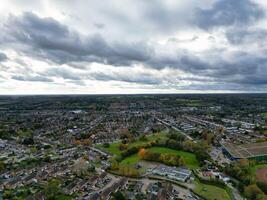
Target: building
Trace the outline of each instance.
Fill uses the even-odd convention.
[[[177,181],[186,182],[190,177],[192,173],[190,170],[180,167],[179,168],[175,167],[169,167],[161,165],[158,166],[158,167],[152,170],[152,173],[156,175],[165,176],[166,176],[170,179]]]

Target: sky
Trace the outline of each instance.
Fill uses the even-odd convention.
[[[0,94],[124,94],[147,93],[212,93],[267,92],[267,1],[260,0],[135,0],[28,0],[2,0],[0,4]]]

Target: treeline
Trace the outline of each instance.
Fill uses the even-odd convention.
[[[166,141],[159,142],[155,145],[158,146],[167,147],[175,150],[179,150],[188,152],[193,153],[196,155],[196,159],[197,159],[200,165],[201,165],[205,164],[205,160],[210,160],[210,157],[207,151],[210,148],[207,142],[205,141],[196,143],[190,140],[185,140],[185,138],[183,135],[176,133],[171,133]]]
[[[174,166],[181,166],[185,165],[185,161],[184,158],[178,155],[173,154],[169,153],[161,153],[153,152],[149,150],[144,149],[140,149],[138,154],[140,157],[140,158],[144,160],[158,162],[163,163],[167,165]]]
[[[233,177],[239,181],[235,183],[239,191],[244,194],[245,197],[252,200],[263,200],[267,199],[267,183],[256,181],[254,176],[251,171],[251,169],[256,165],[255,161],[251,161],[246,159],[242,159],[232,164],[229,164],[225,169],[225,173]]]
[[[141,145],[135,146],[129,148],[127,144],[123,144],[123,143],[119,146],[120,150],[123,150],[120,157],[117,157],[117,160],[120,161],[134,154],[138,153],[140,149],[147,149],[154,146],[162,147],[166,147],[171,149],[183,151],[192,153],[196,155],[196,158],[201,166],[205,164],[205,160],[210,160],[210,157],[208,153],[209,146],[207,142],[204,142],[206,141],[196,143],[187,139],[186,141],[184,136],[178,133],[172,133],[170,134],[169,134],[167,139],[161,140],[149,141],[146,143]],[[141,136],[139,140],[144,141],[146,141],[145,136]]]

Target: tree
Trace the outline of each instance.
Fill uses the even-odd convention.
[[[180,167],[181,166],[185,166],[186,163],[184,157],[180,157],[179,162]]]
[[[194,151],[196,148],[196,146],[197,144],[190,140],[188,140],[183,143],[183,147],[185,151],[194,152]]]
[[[249,199],[253,200],[257,199],[258,195],[262,195],[263,193],[256,184],[251,184],[253,185],[250,185],[246,187],[245,187],[244,191],[244,195]]]
[[[80,146],[81,145],[81,141],[79,140],[75,140],[74,144],[75,142],[75,145]]]
[[[27,138],[23,139],[22,144],[27,145],[33,145],[34,143],[34,139],[31,137],[25,137]]]
[[[214,134],[213,134],[209,132],[203,132],[202,137],[208,144],[211,144],[213,141],[215,137]]]
[[[119,150],[126,150],[128,145],[126,144],[121,143],[119,146]]]
[[[73,171],[79,176],[88,175],[89,170],[91,166],[90,166],[89,162],[82,158],[80,158],[80,159],[76,161],[73,167]]]
[[[88,138],[87,138],[83,140],[82,143],[84,146],[88,146],[92,144],[92,141]]]
[[[257,186],[266,194],[267,194],[267,182],[257,182]]]
[[[108,143],[104,143],[103,146],[105,148],[109,148],[110,146],[110,144]]]
[[[60,181],[56,179],[51,179],[53,180],[48,181],[45,187],[44,193],[45,192],[46,199],[51,200],[55,200],[58,195],[62,194],[62,192],[60,186]]]
[[[111,167],[110,168],[111,170],[115,170],[119,169],[119,165],[118,160],[117,162],[114,158],[111,162]]]
[[[6,168],[5,163],[2,161],[0,161],[0,172],[4,171]]]
[[[146,153],[146,150],[143,148],[141,148],[138,153],[138,156],[142,159],[143,159]]]
[[[147,141],[148,140],[145,134],[142,134],[139,138],[140,141]]]
[[[123,194],[119,191],[117,192],[112,194],[113,199],[116,200],[126,200],[126,199]]]
[[[139,177],[140,175],[139,171],[135,168],[131,166],[129,166],[125,165],[127,166],[121,165],[119,167],[119,173],[124,176],[133,177]]]

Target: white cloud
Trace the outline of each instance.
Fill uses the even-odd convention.
[[[0,93],[127,93],[176,92],[194,92],[243,91],[267,91],[267,82],[266,78],[267,72],[266,45],[263,39],[267,37],[266,18],[267,3],[257,0],[245,0],[241,3],[228,0],[214,1],[210,0],[200,1],[196,0],[180,1],[170,0],[162,1],[158,0],[148,1],[139,0],[97,1],[68,0],[64,1],[42,0],[38,1],[28,0],[11,0],[1,2],[0,9],[0,49],[0,80],[1,84]]]

